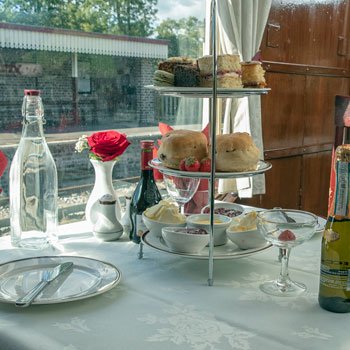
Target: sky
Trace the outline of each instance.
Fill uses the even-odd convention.
[[[204,19],[205,15],[205,6],[206,0],[158,0],[158,7],[157,5],[158,11],[157,16],[160,22],[161,21],[167,18],[176,19],[185,18],[191,16],[193,16],[199,19]]]

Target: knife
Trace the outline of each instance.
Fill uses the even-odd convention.
[[[54,280],[59,276],[66,272],[72,270],[73,266],[73,262],[67,262],[60,264],[53,268],[49,270],[44,271],[40,282],[24,296],[16,300],[15,305],[19,307],[26,307],[30,305],[44,288],[50,284]]]

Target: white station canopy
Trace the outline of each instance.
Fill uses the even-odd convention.
[[[110,34],[90,33],[80,31],[23,25],[12,24],[8,23],[0,23],[0,48],[5,48],[35,50],[65,52],[91,54],[132,57],[149,58],[161,59],[167,58],[168,52],[168,41],[164,40],[137,37],[114,35]]]

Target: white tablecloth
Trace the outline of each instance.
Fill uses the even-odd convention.
[[[191,259],[153,250],[149,247],[144,246],[144,260],[137,259],[138,246],[127,239],[108,243],[98,241],[92,236],[86,223],[77,223],[61,227],[63,250],[39,252],[11,248],[8,237],[1,238],[0,263],[31,256],[48,255],[78,255],[102,260],[114,264],[122,271],[122,279],[119,285],[104,294],[80,301],[51,305],[34,305],[28,308],[17,308],[11,304],[0,304],[0,349],[91,350],[107,349],[130,350],[137,349],[168,350],[191,349],[195,350],[230,349],[246,350],[251,349],[287,350],[304,349],[350,350],[350,338],[348,334],[350,314],[336,314],[325,311],[318,306],[317,299],[319,277],[320,233],[292,251],[290,263],[290,274],[292,278],[306,284],[309,292],[297,298],[279,298],[266,295],[259,290],[259,283],[278,276],[277,248],[271,248],[261,253],[240,259],[224,260],[214,260],[214,286],[207,286],[208,261]]]

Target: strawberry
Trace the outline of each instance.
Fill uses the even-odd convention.
[[[292,241],[296,239],[296,237],[294,233],[292,231],[288,230],[284,230],[283,233],[282,231],[278,237],[279,240],[282,241]]]
[[[182,159],[179,164],[179,169],[182,171],[186,171],[185,163],[185,159]]]
[[[199,171],[202,172],[210,172],[211,170],[211,159],[207,157],[205,158],[203,158],[200,163],[200,167]]]
[[[194,157],[192,156],[185,158],[185,169],[188,171],[196,172],[199,171],[200,166],[200,162]]]

